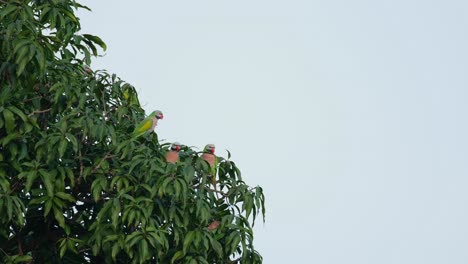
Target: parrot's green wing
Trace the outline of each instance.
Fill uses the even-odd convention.
[[[125,100],[129,100],[130,98],[130,93],[128,91],[124,91],[123,94],[123,96]]]
[[[150,115],[137,125],[132,134],[132,137],[135,138],[140,136],[144,134],[151,128],[153,124],[153,120],[155,113],[155,111],[153,111]]]
[[[214,188],[216,193],[215,194],[217,198],[218,200],[219,198],[217,191],[217,178],[216,180],[217,175],[218,163],[218,158],[217,156],[213,154],[214,156],[214,165],[211,169],[211,178],[212,184]]]
[[[215,154],[214,156],[215,160],[213,168],[211,168],[212,172],[212,175],[216,176],[216,174],[218,166],[218,158]]]
[[[218,158],[217,156],[213,154],[214,156],[214,166],[210,168],[211,170],[211,179],[212,183],[215,188],[216,191],[216,185],[217,183],[216,179],[218,164]]]

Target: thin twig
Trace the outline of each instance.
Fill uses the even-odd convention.
[[[17,235],[18,251],[19,255],[23,255],[23,250],[21,240],[19,236],[19,234]]]
[[[117,155],[110,155],[110,154],[112,150],[110,151],[109,151],[99,163],[94,167],[90,173],[91,174],[95,173],[100,167],[103,161],[108,159],[111,158],[115,157]]]
[[[45,97],[43,96],[35,96],[37,97],[30,98],[22,101],[22,103],[24,103],[35,100],[36,99],[40,99]]]
[[[27,116],[33,116],[35,114],[43,113],[48,112],[52,110],[51,108],[43,110],[38,110],[34,111]]]
[[[18,253],[19,255],[23,255],[23,249],[21,241],[21,235],[19,230],[18,232],[18,230],[13,224],[13,229],[15,233],[16,240],[18,248]]]
[[[77,183],[80,184],[82,179],[83,179],[84,168],[83,159],[81,148],[80,146],[79,152],[80,158],[79,156],[80,168],[80,172],[79,176],[77,180]]]

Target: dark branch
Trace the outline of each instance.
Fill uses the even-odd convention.
[[[35,96],[37,97],[30,98],[23,101],[21,102],[24,103],[35,100],[36,99],[40,99],[45,97],[43,96]],[[1,0],[0,1],[1,3]]]
[[[38,110],[34,111],[27,116],[33,116],[35,114],[43,113],[48,112],[52,110],[51,108],[43,110]]]
[[[90,173],[91,174],[95,173],[100,167],[103,161],[108,159],[111,158],[115,157],[117,155],[110,155],[110,154],[112,150],[110,151],[105,155],[103,159],[101,159],[99,163],[94,167]]]

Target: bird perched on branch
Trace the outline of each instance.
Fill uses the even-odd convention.
[[[216,155],[214,155],[215,151],[215,145],[213,144],[207,144],[204,149],[201,158],[206,161],[207,161],[210,166],[210,175],[212,183],[215,189],[216,190],[217,190],[216,185],[216,174],[218,163],[218,159]]]
[[[147,132],[153,132],[156,126],[159,119],[163,119],[163,113],[159,110],[155,110],[157,111],[154,111],[137,126],[136,127],[131,135],[135,138],[140,136],[146,133]]]
[[[208,226],[208,230],[211,231],[215,230],[219,225],[220,223],[220,221],[215,220]]]
[[[122,95],[123,99],[127,102],[128,105],[135,106],[140,106],[140,101],[139,103],[138,97],[136,91],[134,87],[128,84],[124,84],[122,87]]]
[[[166,153],[166,160],[169,164],[170,163],[174,164],[179,161],[179,152],[181,148],[181,144],[177,142],[174,142],[171,146],[170,151]]]

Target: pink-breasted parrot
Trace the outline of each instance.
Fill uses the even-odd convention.
[[[208,226],[208,230],[211,231],[215,230],[219,225],[220,223],[220,221],[215,220]]]
[[[181,144],[177,142],[174,142],[171,146],[170,151],[166,153],[166,161],[169,163],[175,164],[176,163],[179,161],[179,152],[181,148]]]
[[[163,113],[159,110],[155,110],[157,111],[154,111],[147,117],[141,122],[137,125],[132,134],[134,138],[138,137],[146,133],[147,132],[153,132],[156,126],[159,119],[163,119]]]
[[[86,65],[83,65],[84,71],[89,74],[92,74],[92,71],[90,67]]]
[[[203,152],[202,156],[201,156],[203,160],[207,161],[210,166],[210,174],[212,183],[215,189],[215,191],[217,191],[216,186],[216,175],[218,164],[218,159],[216,155],[214,155],[215,151],[215,145],[213,144],[207,144],[204,149]]]

